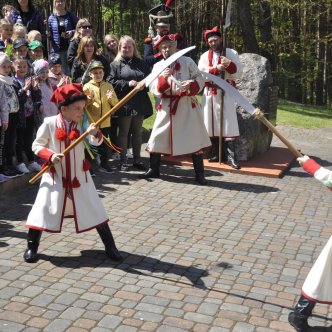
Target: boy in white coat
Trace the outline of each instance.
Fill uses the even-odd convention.
[[[307,276],[302,288],[301,295],[295,307],[293,312],[290,312],[288,318],[289,322],[297,331],[301,331],[303,332],[311,330],[308,324],[308,319],[311,315],[316,303],[332,304],[332,235],[323,249]],[[312,159],[307,156],[304,156],[297,159],[304,170],[313,176],[331,190],[332,190],[332,171],[322,167]]]
[[[80,124],[87,98],[83,92],[80,84],[67,84],[56,89],[50,100],[58,105],[60,111],[58,115],[45,118],[43,123],[38,130],[32,149],[37,156],[52,164],[50,171],[44,173],[35,202],[28,216],[26,227],[29,228],[27,249],[24,254],[25,261],[30,263],[38,260],[37,252],[42,231],[46,231],[56,233],[61,232],[64,217],[73,217],[77,234],[95,228],[103,241],[107,255],[114,260],[121,261],[121,256],[115,245],[113,237],[108,225],[108,216],[100,200],[89,172],[90,165],[84,157],[84,146],[82,142],[65,155],[61,153],[76,139],[82,134],[83,130]],[[90,144],[97,145],[102,143],[102,134],[92,123],[88,128]]]

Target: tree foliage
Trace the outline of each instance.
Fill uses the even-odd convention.
[[[322,105],[332,105],[332,43],[331,20],[332,0],[313,1],[309,0],[233,0],[232,25],[227,34],[227,45],[236,49],[241,53],[246,52],[258,53],[268,58],[271,63],[276,84],[280,87],[280,97],[294,101]],[[149,26],[148,10],[165,0],[152,0],[67,0],[67,6],[81,18],[88,17],[94,27],[96,36],[100,42],[106,33],[113,33],[119,36],[125,34],[131,35],[135,39],[142,51]],[[177,31],[184,35],[189,45],[197,45],[195,57],[207,49],[202,37],[202,30],[217,25],[222,26],[228,0],[173,0],[172,8],[174,13],[173,32]],[[44,9],[50,7],[50,1],[40,0],[33,0],[38,7]],[[0,0],[3,5],[9,2]]]

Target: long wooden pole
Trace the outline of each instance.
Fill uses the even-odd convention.
[[[287,147],[296,157],[301,157],[303,156],[301,152],[296,149],[277,129],[269,122],[261,111],[260,109],[256,108],[252,115],[257,119],[259,120],[273,132]]]
[[[145,80],[141,80],[136,86],[136,87],[123,98],[110,110],[102,116],[99,120],[95,122],[96,127],[98,126],[110,116],[125,104],[145,86]],[[62,153],[65,155],[69,152],[87,136],[90,134],[86,131],[76,140],[71,143]],[[30,184],[34,184],[42,175],[52,167],[52,163],[50,163],[45,167],[32,178],[29,181]]]
[[[220,107],[219,118],[219,139],[218,137],[219,142],[218,147],[219,145],[219,152],[218,150],[219,160],[219,164],[223,163],[222,162],[222,153],[223,145],[222,147],[223,137],[223,125],[224,104],[224,92],[225,91],[221,90],[221,98]],[[220,56],[221,58],[222,56],[226,57],[226,28],[223,28],[222,35],[222,48]],[[221,75],[223,80],[224,78],[225,80],[225,71],[222,71]],[[223,11],[226,12],[226,0],[223,7]]]

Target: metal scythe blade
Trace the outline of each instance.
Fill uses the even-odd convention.
[[[224,80],[217,76],[201,71],[202,76],[206,79],[206,80],[211,81],[217,85],[221,88],[227,93],[228,93],[230,97],[249,113],[252,115],[255,110],[255,107],[249,103],[247,99],[241,94],[240,94],[238,90]]]
[[[251,104],[248,101],[242,94],[231,85],[221,78],[211,74],[201,71],[202,76],[208,81],[210,81],[217,85],[224,90],[233,101],[238,103],[243,109],[263,123],[266,126],[281,140],[296,157],[299,157],[303,155],[267,120],[262,112],[257,108],[256,108]]]
[[[226,14],[224,29],[226,29],[230,27],[231,25],[231,20],[232,4],[232,0],[229,0],[227,5]]]
[[[162,64],[157,70],[153,70],[145,79],[145,86],[149,86],[159,75],[162,72],[169,66],[179,58],[190,51],[196,48],[196,46],[192,46],[178,51],[162,62]]]

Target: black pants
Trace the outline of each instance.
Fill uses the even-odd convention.
[[[26,118],[25,117],[26,125],[25,123],[25,128],[22,128],[18,127],[16,131],[17,138],[16,139],[16,153],[18,165],[19,164],[23,162],[23,152],[24,152],[29,162],[35,161],[34,160],[34,154],[32,151],[32,146],[34,130],[35,125],[34,120],[34,118],[33,113],[32,115]]]
[[[98,145],[98,153],[99,151],[100,157],[101,165],[105,165],[108,163],[109,155],[109,147],[106,145],[104,141],[103,142],[99,147]],[[110,136],[110,127],[104,127],[106,128],[101,128],[101,131],[103,135],[107,138],[111,137]]]

